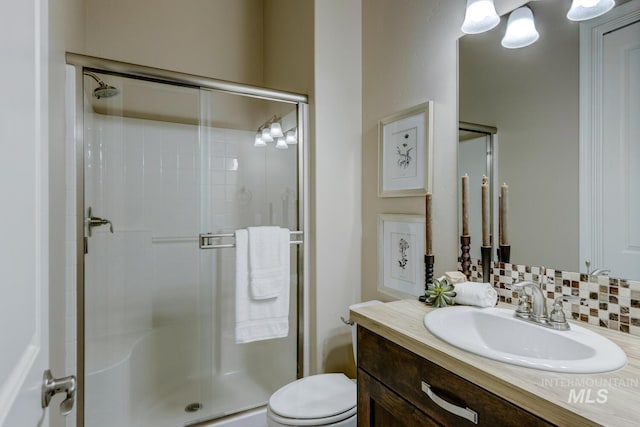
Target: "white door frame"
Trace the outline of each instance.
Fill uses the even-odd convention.
[[[42,376],[49,363],[48,308],[49,304],[48,147],[48,2],[44,0],[12,0],[4,3],[0,23],[0,49],[3,55],[3,67],[0,73],[7,87],[0,104],[2,119],[0,134],[4,158],[0,162],[0,191],[3,195],[3,212],[0,217],[3,248],[0,252],[3,276],[0,286],[0,309],[5,316],[0,323],[0,332],[5,346],[0,355],[0,427],[48,425],[48,416],[41,406]]]
[[[640,0],[634,0],[617,7],[603,16],[580,24],[580,145],[579,196],[580,268],[586,268],[585,261],[590,259],[591,269],[603,267],[603,213],[605,208],[602,203],[603,185],[603,173],[602,162],[604,145],[603,132],[603,38],[605,34],[640,20]]]

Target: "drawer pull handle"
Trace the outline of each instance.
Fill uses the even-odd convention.
[[[452,404],[446,401],[433,392],[430,385],[423,381],[422,382],[422,390],[434,403],[442,408],[447,411],[455,415],[459,416],[468,420],[474,423],[474,424],[478,424],[478,414],[474,411],[468,408],[463,408]]]

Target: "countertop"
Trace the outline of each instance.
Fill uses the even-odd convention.
[[[640,338],[627,334],[589,325],[582,322],[576,324],[598,333],[619,345],[627,355],[628,361],[626,366],[616,371],[598,374],[568,374],[542,371],[498,362],[457,348],[441,340],[429,332],[423,323],[423,318],[432,308],[416,300],[401,300],[388,303],[361,307],[350,311],[351,320],[387,339],[425,358],[516,405],[555,424],[563,426],[591,426],[600,425],[620,427],[640,425]],[[582,402],[570,403],[570,393],[578,393],[585,388]],[[499,304],[499,307],[514,309],[511,305]]]

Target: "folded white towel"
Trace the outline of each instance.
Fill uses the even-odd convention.
[[[274,298],[278,296],[289,277],[290,233],[288,229],[277,227],[248,227],[249,249],[249,275],[251,294],[252,299],[265,299]]]
[[[235,307],[236,323],[235,327],[236,343],[244,343],[287,336],[289,331],[289,300],[290,286],[289,259],[288,255],[282,269],[288,271],[280,288],[279,294],[274,297],[266,299],[253,299],[249,283],[249,242],[247,230],[237,230],[235,235],[236,245],[236,296]],[[287,229],[287,239],[289,239],[289,233]]]
[[[462,282],[464,283],[458,283],[454,285],[456,294],[454,300],[456,304],[463,305],[469,305],[483,307],[492,307],[496,305],[497,299],[497,292],[490,283]]]
[[[450,284],[454,284],[459,283],[466,282],[467,280],[466,276],[463,273],[459,271],[453,271],[451,272],[445,272],[444,276]]]

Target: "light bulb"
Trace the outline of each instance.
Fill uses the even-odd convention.
[[[288,147],[288,146],[284,138],[283,137],[279,137],[281,138],[278,138],[276,143],[275,148],[280,149],[287,149]]]
[[[467,0],[467,6],[464,21],[461,28],[462,31],[467,34],[476,34],[488,31],[497,26],[500,20],[499,16],[497,14],[493,0]]]
[[[270,135],[274,138],[282,137],[284,135],[283,134],[280,123],[278,122],[273,122],[270,127]]]
[[[269,128],[265,128],[262,130],[261,137],[264,142],[273,142],[274,138],[271,136]]]
[[[286,143],[289,144],[293,144],[297,143],[296,131],[295,130],[291,130],[286,132]]]
[[[259,132],[255,134],[254,145],[256,147],[263,147],[267,145],[262,138],[261,133]]]
[[[574,21],[582,21],[591,19],[603,15],[613,8],[615,4],[615,0],[573,0],[571,7],[567,14],[567,19]]]
[[[501,43],[504,48],[521,48],[530,45],[539,39],[539,34],[536,30],[532,12],[528,7],[522,7],[515,10],[510,14],[506,31]]]

